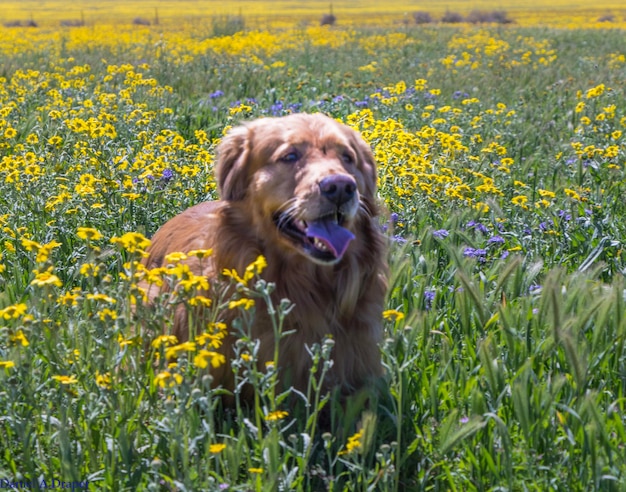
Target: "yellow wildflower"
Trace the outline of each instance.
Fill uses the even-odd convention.
[[[114,311],[108,308],[103,308],[105,309],[99,310],[97,314],[101,321],[112,321],[116,319],[117,319],[117,313]]]
[[[90,293],[86,295],[86,299],[97,301],[103,301],[111,304],[115,304],[117,302],[115,299],[108,296],[104,294],[97,293],[95,294]]]
[[[189,305],[194,306],[199,306],[210,307],[212,303],[212,300],[203,296],[196,296],[188,300]]]
[[[554,198],[556,197],[556,193],[548,190],[540,189],[538,191],[540,196],[543,198]]]
[[[151,344],[153,348],[157,349],[161,347],[163,345],[169,346],[170,345],[175,345],[178,341],[177,337],[172,335],[161,335],[159,336],[153,340]]]
[[[119,245],[131,253],[142,252],[149,247],[151,241],[141,234],[137,232],[129,232],[119,237],[115,237],[111,238],[110,242]]]
[[[98,372],[96,372],[96,378],[95,376],[96,384],[99,386],[105,389],[110,389],[111,385],[111,378],[110,373],[101,374]]]
[[[589,89],[586,93],[586,99],[594,98],[599,96],[603,94],[605,90],[605,85],[603,84],[599,84],[599,85],[593,88]]]
[[[208,332],[197,335],[195,339],[196,343],[201,346],[206,346],[214,348],[218,348],[221,346],[223,338],[226,336],[225,328],[226,330],[226,325],[222,323],[215,323],[219,326],[224,326],[218,328],[219,331],[212,332]]]
[[[231,278],[237,282],[246,285],[255,275],[259,275],[266,268],[267,264],[266,260],[264,256],[260,255],[257,259],[246,267],[245,272],[243,278],[239,276],[235,269],[223,269],[223,275]]]
[[[564,191],[567,196],[575,200],[580,201],[581,199],[580,195],[574,190],[566,188]]]
[[[518,195],[514,197],[513,197],[511,201],[514,205],[516,205],[524,207],[528,201],[528,197],[524,195]]]
[[[548,208],[551,204],[551,202],[545,199],[541,199],[541,200],[535,202],[535,207],[538,208],[545,207],[543,208]]]
[[[15,334],[10,337],[11,341],[19,344],[23,346],[29,346],[30,344],[22,330],[18,330]]]
[[[194,256],[200,259],[208,257],[212,255],[213,251],[212,249],[199,249],[197,250],[193,250],[188,252],[189,257],[190,256]]]
[[[167,359],[170,359],[178,357],[179,353],[186,351],[192,352],[196,350],[196,346],[195,342],[188,341],[183,343],[167,348],[165,354]]]
[[[394,309],[389,309],[391,310],[387,310],[382,313],[384,319],[388,320],[397,321],[404,319],[404,314]]]
[[[189,291],[193,289],[207,290],[209,287],[208,279],[206,277],[190,274],[188,279],[181,280],[179,284],[182,289],[186,291]]]
[[[176,264],[183,260],[187,259],[187,255],[185,253],[181,252],[172,252],[165,256],[164,259],[166,264]]]
[[[172,374],[170,371],[162,371],[154,377],[154,381],[160,388],[173,387],[182,383],[183,379],[181,375],[177,373]]]
[[[100,268],[99,265],[97,265],[90,263],[86,263],[82,265],[81,266],[79,271],[82,276],[89,277],[97,277],[99,273]]]
[[[222,443],[218,443],[214,444],[211,444],[209,448],[209,452],[213,454],[218,454],[223,451],[226,447],[226,445]]]
[[[79,295],[76,293],[67,292],[58,298],[57,302],[62,305],[67,306],[76,306],[78,303],[77,298],[78,300]]]
[[[104,236],[97,230],[93,228],[83,227],[78,227],[77,232],[77,236],[81,239],[91,241],[95,241],[100,239]]]
[[[53,375],[52,378],[53,379],[59,382],[64,385],[68,385],[77,383],[78,381],[75,375],[68,376],[64,375]]]
[[[61,243],[53,241],[41,246],[39,249],[37,254],[36,261],[40,263],[43,263],[47,261],[51,251],[55,248],[61,246]]]
[[[0,318],[3,318],[5,320],[13,319],[17,319],[24,315],[28,306],[24,303],[19,303],[21,304],[12,305],[0,310]]]
[[[238,300],[230,301],[228,307],[230,309],[235,309],[239,307],[243,307],[243,309],[248,310],[254,306],[256,302],[252,299],[244,298]]]
[[[35,241],[26,238],[22,238],[21,241],[22,246],[28,251],[34,251],[32,250],[38,251],[42,246],[41,244]]]
[[[288,416],[290,414],[286,411],[282,411],[279,410],[268,413],[265,417],[265,421],[275,421],[280,420]]]
[[[224,355],[217,352],[202,349],[194,356],[194,366],[201,369],[207,368],[210,363],[213,368],[218,368],[226,362],[226,359]]]
[[[129,339],[125,338],[122,334],[119,334],[117,340],[121,348],[134,345],[137,341],[133,339]],[[140,343],[140,340],[139,342],[136,343]]]
[[[39,287],[54,286],[61,287],[62,283],[60,279],[49,271],[41,272],[36,273],[35,279],[31,280],[31,285]]]
[[[361,445],[361,439],[363,435],[363,431],[362,430],[349,437],[345,449],[339,452],[340,455],[348,454],[356,450],[357,452],[360,451]]]

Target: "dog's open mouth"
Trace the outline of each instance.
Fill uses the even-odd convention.
[[[330,215],[308,222],[290,217],[285,214],[277,214],[273,219],[281,232],[304,250],[304,252],[316,260],[326,263],[333,263],[342,258],[350,243],[355,237],[353,233],[341,225],[344,221],[342,215]]]

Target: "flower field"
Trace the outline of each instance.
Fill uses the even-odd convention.
[[[139,26],[106,24],[71,28],[0,28],[0,420],[0,488],[66,488],[99,490],[464,490],[623,490],[626,482],[626,293],[624,284],[626,223],[626,56],[622,17],[610,24],[570,25],[562,10],[557,26],[439,24],[268,28],[215,36],[211,25]],[[244,272],[226,272],[242,288],[235,298],[207,300],[197,295],[208,280],[191,275],[173,254],[167,269],[146,270],[139,262],[152,234],[169,218],[193,204],[216,197],[213,169],[214,149],[226,130],[246,119],[301,111],[324,112],[359,130],[371,146],[379,165],[379,196],[387,212],[381,225],[389,236],[392,271],[382,349],[387,393],[365,410],[357,401],[343,409],[316,389],[332,359],[332,339],[312,348],[312,384],[301,408],[291,408],[292,394],[276,394],[276,361],[261,372],[254,365],[256,344],[243,335],[234,365],[256,388],[255,407],[226,409],[219,404],[220,390],[211,389],[210,368],[225,363],[216,350],[228,328],[216,316],[221,309],[239,309],[243,326],[255,313],[255,300],[269,298],[261,257]],[[160,330],[180,302],[204,310],[211,323],[197,326],[195,339],[181,344]],[[181,283],[171,299],[150,309],[143,305],[139,281]],[[275,306],[278,326],[289,307]],[[325,426],[318,417],[323,410],[333,417]],[[12,19],[26,15],[6,5]]]
[[[210,24],[215,17],[244,16],[247,24],[255,29],[273,27],[292,27],[297,24],[308,23],[319,23],[321,16],[332,11],[343,25],[362,25],[398,24],[412,18],[415,11],[426,11],[439,20],[446,12],[453,12],[465,16],[474,11],[505,11],[517,24],[525,26],[537,24],[564,27],[581,27],[606,26],[610,17],[610,25],[623,27],[626,22],[624,3],[619,0],[604,0],[594,3],[577,3],[570,0],[553,0],[548,3],[541,0],[530,0],[523,2],[516,0],[472,0],[449,0],[444,3],[437,0],[425,0],[418,2],[407,0],[392,0],[384,3],[374,0],[363,0],[356,2],[349,0],[282,0],[270,2],[261,0],[220,1],[216,0],[144,0],[95,2],[91,0],[4,0],[0,6],[0,19],[8,23],[33,21],[42,27],[57,26],[61,23],[75,25],[80,22],[89,25],[129,24],[135,19],[140,19],[178,30],[190,22],[197,26]]]

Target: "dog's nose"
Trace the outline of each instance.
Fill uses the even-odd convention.
[[[319,185],[322,195],[336,205],[339,206],[353,199],[356,191],[356,183],[351,176],[338,174],[336,175],[332,175],[322,179]]]

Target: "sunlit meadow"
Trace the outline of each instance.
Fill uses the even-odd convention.
[[[204,23],[190,17],[166,26],[131,25],[116,11],[117,24],[94,22],[86,1],[67,13],[53,2],[3,2],[5,20],[40,18],[42,8],[59,7],[45,28],[0,28],[0,460],[0,487],[126,490],[626,490],[626,320],[624,283],[626,222],[626,54],[622,14],[615,5],[598,5],[584,18],[555,2],[555,17],[534,10],[535,21],[480,25],[413,22],[413,6],[382,27],[342,21],[342,3],[336,2],[337,25],[290,21],[282,27],[246,29],[248,7]],[[213,168],[215,146],[228,128],[249,118],[321,110],[360,131],[370,144],[379,165],[379,195],[386,212],[381,224],[389,238],[392,273],[384,321],[385,390],[376,404],[339,406],[316,390],[333,358],[332,339],[311,348],[311,384],[307,395],[276,394],[276,371],[281,359],[261,371],[255,366],[256,343],[244,334],[258,299],[268,299],[270,287],[262,281],[262,257],[244,272],[227,272],[241,286],[233,298],[207,300],[197,295],[208,280],[191,275],[173,254],[168,268],[147,270],[138,263],[152,235],[167,219],[191,205],[216,196]],[[255,408],[222,408],[219,390],[211,389],[210,368],[225,363],[217,351],[226,330],[241,330],[233,367],[256,388]],[[162,331],[180,302],[206,313],[194,339],[182,344]],[[148,310],[139,281],[173,283],[180,288]],[[110,2],[129,16],[155,16],[153,4]],[[240,311],[240,323],[226,327],[217,317],[226,308]],[[82,17],[91,25],[61,29],[59,19]],[[275,308],[277,327],[289,310],[285,303]],[[162,19],[175,2],[158,2]],[[614,20],[595,22],[613,8]],[[321,411],[333,417],[322,425]]]
[[[529,0],[522,2],[518,0],[448,0],[444,2],[437,0],[393,0],[382,2],[375,0],[279,0],[275,1],[261,0],[138,0],[129,1],[105,0],[98,2],[91,0],[1,0],[0,5],[0,22],[12,23],[33,21],[41,27],[57,26],[61,23],[72,25],[83,23],[88,26],[110,24],[130,24],[136,20],[153,24],[157,23],[170,29],[180,28],[191,23],[196,27],[213,23],[216,17],[240,16],[244,17],[248,27],[291,27],[297,24],[318,23],[323,14],[332,12],[341,25],[358,25],[401,24],[412,21],[416,12],[427,12],[436,20],[441,20],[447,12],[467,16],[472,12],[503,11],[516,24],[526,26],[539,24],[564,27],[617,26],[623,28],[626,21],[626,9],[622,0],[602,0],[598,2],[577,3],[570,0]]]

